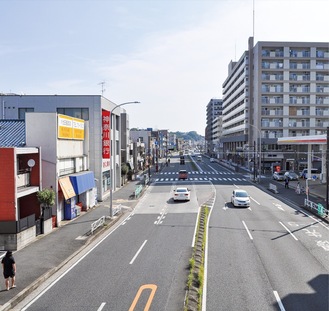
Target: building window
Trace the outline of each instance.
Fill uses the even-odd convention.
[[[19,108],[18,111],[18,119],[21,120],[25,120],[25,113],[28,112],[34,112],[34,108]]]
[[[82,119],[86,121],[90,120],[89,119],[89,109],[87,108],[57,108],[57,113],[58,113],[76,118]]]

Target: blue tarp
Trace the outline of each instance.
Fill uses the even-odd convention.
[[[95,187],[94,173],[91,171],[87,171],[89,172],[86,172],[75,174],[69,176],[74,189],[76,194],[80,194]]]

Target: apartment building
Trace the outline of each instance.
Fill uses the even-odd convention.
[[[218,127],[221,126],[222,107],[222,103],[223,103],[222,99],[212,98],[207,105],[206,112],[206,126],[205,133],[206,149],[207,153],[213,156],[216,156],[220,147],[219,137],[221,133],[221,128]]]
[[[230,62],[227,77],[223,84],[223,129],[221,141],[224,149],[224,158],[233,159],[234,155],[244,164],[252,163],[252,156],[256,151],[257,155],[258,168],[263,171],[278,162],[285,169],[300,170],[307,160],[308,151],[306,146],[277,145],[277,140],[282,137],[318,135],[325,134],[326,128],[329,124],[329,42],[270,42],[262,41],[255,44],[252,37],[248,40],[248,50],[244,52],[238,61]],[[321,150],[315,145],[312,150],[314,166],[318,166],[316,162],[321,160]]]

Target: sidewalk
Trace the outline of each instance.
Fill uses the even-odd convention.
[[[5,311],[10,310],[33,291],[37,287],[59,269],[66,263],[80,252],[84,247],[90,243],[105,230],[119,220],[121,216],[133,210],[139,201],[133,196],[137,185],[141,184],[139,180],[135,180],[129,182],[125,185],[113,193],[113,210],[121,204],[121,211],[111,219],[109,216],[110,198],[100,203],[95,207],[90,209],[86,212],[82,212],[80,216],[70,221],[63,221],[61,227],[54,229],[50,234],[38,236],[36,240],[22,249],[13,253],[17,265],[16,288],[5,291],[5,283],[2,274],[0,284],[0,311]],[[106,226],[99,228],[91,236],[91,224],[103,216],[106,216]],[[151,167],[151,174],[155,174],[155,167]]]

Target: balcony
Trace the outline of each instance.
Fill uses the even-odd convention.
[[[283,114],[283,110],[273,110],[275,109],[267,110],[263,109],[262,111],[262,115],[278,116],[282,116]]]
[[[309,116],[310,114],[310,110],[297,110],[297,116]]]
[[[19,172],[16,177],[16,184],[17,188],[26,187],[30,185],[30,172],[28,171],[22,171],[24,172]]]

